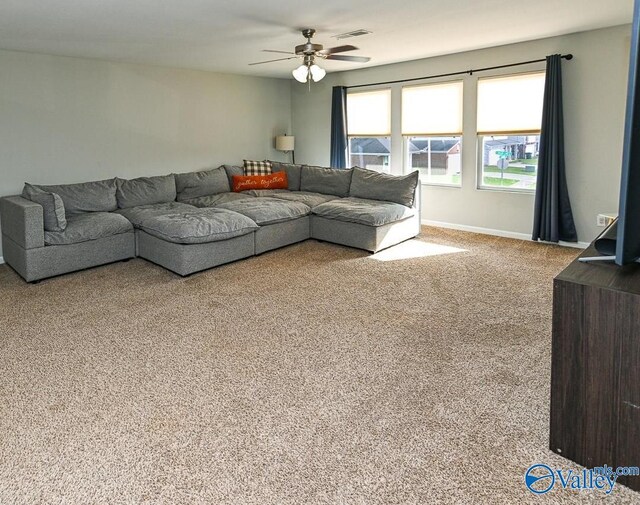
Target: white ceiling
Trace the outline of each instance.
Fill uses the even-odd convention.
[[[306,26],[318,29],[314,41],[327,47],[349,43],[361,49],[348,54],[371,56],[369,64],[358,64],[326,61],[323,66],[329,71],[345,70],[439,55],[617,25],[631,22],[633,0],[328,0],[308,1],[278,0],[0,0],[0,48],[61,55],[85,57],[262,76],[287,77],[296,65],[294,60],[248,67],[249,62],[278,58],[274,53],[261,53],[262,49],[290,50],[305,41],[297,30]],[[360,28],[371,30],[372,34],[339,42],[331,36]]]

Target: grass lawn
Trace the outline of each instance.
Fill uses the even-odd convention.
[[[535,176],[536,172],[525,171],[522,167],[512,167],[510,166],[503,172],[508,174],[509,173],[513,174]],[[484,166],[484,171],[494,173],[500,173],[501,171],[497,166],[493,165]],[[530,163],[535,160],[523,160],[523,163],[529,162],[528,164],[534,164]]]
[[[496,186],[507,187],[511,186],[515,184],[520,181],[514,179],[510,179],[506,178],[504,179],[493,177],[489,177],[485,176],[483,179],[483,185],[488,186]]]
[[[448,176],[444,175],[432,175],[430,179],[426,176],[426,170],[423,172],[421,172],[423,180],[423,183],[430,184],[460,185],[461,181],[461,174],[456,174]]]

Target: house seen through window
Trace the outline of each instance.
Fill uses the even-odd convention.
[[[382,172],[390,173],[390,151],[391,139],[387,135],[386,137],[349,137],[349,162],[351,167],[356,166]]]

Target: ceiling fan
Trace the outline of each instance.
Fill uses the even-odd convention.
[[[322,59],[353,62],[365,63],[369,61],[369,57],[343,55],[335,53],[341,53],[359,49],[351,45],[345,45],[324,49],[322,44],[313,44],[311,40],[315,33],[315,29],[307,28],[301,31],[302,35],[307,39],[307,43],[296,46],[294,52],[274,50],[262,50],[265,52],[288,54],[292,56],[248,64],[250,65],[256,65],[299,58],[303,58],[303,63],[292,72],[293,77],[298,81],[302,83],[313,81],[318,82],[326,75],[326,71],[315,63],[316,58]]]

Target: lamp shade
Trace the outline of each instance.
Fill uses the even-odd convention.
[[[299,82],[303,83],[307,82],[309,75],[309,69],[306,64],[302,64],[294,70],[292,72],[293,77]]]
[[[326,71],[317,65],[315,64],[314,64],[310,66],[309,70],[311,74],[313,81],[316,82],[320,81],[321,79],[325,77],[326,73]]]
[[[293,151],[295,143],[295,136],[282,135],[284,136],[276,136],[276,150],[283,151]]]

